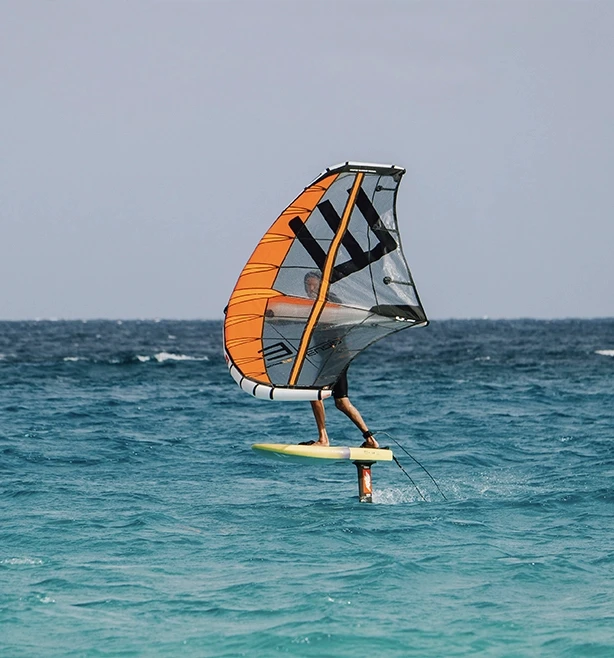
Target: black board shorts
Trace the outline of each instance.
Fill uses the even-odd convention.
[[[332,390],[333,398],[337,399],[345,397],[348,397],[348,387],[347,372],[347,368],[345,368],[335,383]]]

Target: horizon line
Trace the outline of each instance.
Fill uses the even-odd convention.
[[[191,318],[183,317],[91,317],[84,318],[76,317],[42,317],[20,318],[0,318],[0,322],[80,322],[84,323],[91,322],[205,322],[223,322],[223,317],[210,318],[202,317],[195,317]],[[614,315],[597,315],[593,316],[561,316],[557,317],[513,316],[491,316],[455,317],[445,317],[429,318],[429,322],[466,321],[546,321],[597,320],[614,320]]]

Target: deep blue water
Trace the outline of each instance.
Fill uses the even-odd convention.
[[[346,463],[318,466],[278,463],[261,458],[249,448],[256,441],[294,442],[316,437],[309,404],[258,401],[243,393],[229,377],[222,357],[219,322],[2,322],[0,331],[0,656],[386,656],[614,656],[614,320],[522,321],[447,321],[399,334],[368,349],[350,368],[350,397],[384,445],[390,444],[427,501],[394,463],[374,465],[375,504],[358,503],[355,468]],[[358,445],[363,439],[332,404],[327,404],[329,432],[334,443]],[[388,432],[430,471],[447,501],[424,472],[382,432]]]

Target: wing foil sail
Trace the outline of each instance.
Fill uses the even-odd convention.
[[[231,375],[243,390],[259,398],[293,400],[321,399],[330,396],[335,381],[356,355],[378,339],[408,327],[425,326],[428,322],[402,250],[396,215],[396,199],[398,187],[405,170],[393,165],[380,165],[349,162],[328,168],[285,209],[259,242],[240,275],[227,306],[224,327],[225,354]]]

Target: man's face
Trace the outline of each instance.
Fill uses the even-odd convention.
[[[315,299],[317,296],[320,285],[320,281],[316,276],[306,277],[305,283],[305,287],[308,297]]]

